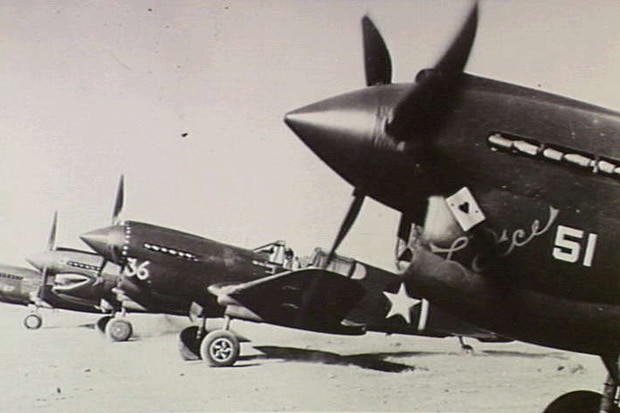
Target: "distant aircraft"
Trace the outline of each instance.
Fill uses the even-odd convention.
[[[39,308],[54,308],[75,311],[97,313],[102,311],[99,300],[92,296],[91,290],[96,281],[85,278],[83,268],[72,273],[52,274],[53,269],[39,272],[28,268],[14,266],[0,265],[0,302],[29,306],[32,312],[24,318],[24,326],[29,329],[39,329],[42,325],[42,317],[39,312]],[[68,256],[73,256],[72,264],[78,262],[82,254],[100,259],[100,257],[88,252],[71,251]]]
[[[42,325],[42,317],[39,312],[40,308],[60,309],[81,312],[98,313],[102,311],[95,302],[87,302],[78,298],[88,286],[82,285],[78,288],[83,291],[74,291],[73,295],[60,293],[63,288],[68,288],[68,283],[74,283],[75,279],[62,278],[57,279],[28,268],[15,266],[0,265],[0,302],[27,306],[31,308],[30,314],[26,316],[23,323],[27,329],[39,329]]]
[[[403,276],[407,287],[465,320],[507,337],[541,345],[601,356],[609,374],[602,396],[593,392],[578,391],[561,396],[548,406],[545,412],[618,412],[618,357],[620,353],[620,219],[620,113],[551,94],[463,73],[476,33],[479,6],[475,5],[456,38],[434,67],[420,71],[412,84],[392,84],[390,55],[381,35],[367,16],[362,21],[367,87],[297,109],[285,115],[285,123],[328,165],[355,187],[354,200],[340,232],[338,242],[347,234],[367,195],[402,213],[400,232],[408,234],[406,253],[411,263]]]
[[[27,317],[35,324],[34,318],[39,317],[38,328],[42,322],[36,310],[42,304],[56,308],[75,310],[84,312],[107,313],[96,322],[96,327],[112,341],[126,341],[133,335],[133,328],[125,313],[135,313],[150,312],[177,315],[186,315],[187,300],[171,297],[162,297],[152,293],[145,298],[133,279],[120,276],[121,268],[113,268],[111,272],[103,269],[110,263],[98,254],[74,249],[55,247],[57,218],[55,214],[47,250],[34,254],[27,258],[28,262],[40,271],[44,287],[38,294],[39,305],[35,305],[35,312]]]
[[[86,276],[85,271],[96,272],[97,267],[92,262],[94,260],[100,262],[102,258],[92,253],[69,250],[55,250],[55,238],[57,222],[57,215],[55,215],[48,243],[49,250],[46,254],[61,254],[64,258],[60,260],[67,266],[75,266],[75,270],[59,274],[50,264],[38,265],[41,255],[37,254],[31,262],[39,268],[38,272],[28,268],[13,266],[0,265],[0,302],[23,305],[31,307],[31,312],[24,320],[24,326],[29,329],[39,329],[42,324],[42,318],[39,312],[39,307],[54,308],[85,312],[99,312],[99,299],[95,300],[91,297],[85,297],[94,283]],[[87,256],[91,262],[85,265],[83,257]]]
[[[39,308],[51,308],[93,313],[106,313],[129,310],[140,312],[144,310],[138,306],[132,306],[130,302],[122,302],[117,299],[117,286],[121,285],[122,279],[118,274],[102,273],[102,257],[91,252],[55,247],[55,241],[57,222],[57,216],[55,214],[48,243],[48,249],[26,258],[39,272],[27,268],[11,266],[0,266],[0,301],[4,302],[29,306],[32,310],[23,322],[27,329],[39,329],[42,325],[42,317],[39,312]],[[124,321],[114,319],[109,314],[99,320],[97,327],[115,341],[123,341],[128,339],[132,332],[131,325]]]
[[[235,362],[239,353],[239,339],[229,331],[230,319],[240,319],[320,332],[355,335],[373,331],[434,336],[470,336],[486,341],[506,341],[496,335],[464,323],[435,308],[431,311],[428,302],[415,297],[395,274],[334,254],[330,257],[319,249],[305,265],[281,240],[250,250],[228,245],[187,233],[135,221],[118,221],[124,197],[124,182],[121,177],[114,214],[117,224],[83,234],[82,240],[106,259],[124,268],[123,275],[136,283],[143,295],[177,296],[186,300],[185,310],[202,316],[202,327],[190,326],[180,334],[182,355],[187,358],[201,358],[214,366],[228,366]],[[227,321],[223,329],[206,332],[207,317],[225,317]]]
[[[0,265],[0,302],[27,306],[34,305],[39,299],[38,295],[42,285],[40,273],[27,268],[14,266]],[[34,312],[24,318],[24,326],[29,329],[35,329],[40,327],[42,322],[41,317]]]

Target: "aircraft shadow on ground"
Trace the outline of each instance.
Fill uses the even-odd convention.
[[[387,353],[376,354],[341,355],[334,353],[316,350],[271,346],[255,346],[254,348],[265,354],[255,357],[259,358],[280,359],[290,361],[299,361],[313,363],[336,365],[351,365],[371,370],[396,373],[415,370],[414,366],[386,361],[382,358],[387,357]]]
[[[569,357],[565,354],[560,352],[553,351],[537,353],[523,352],[519,351],[497,350],[484,350],[482,353],[488,356],[501,357],[529,358],[534,359],[547,358],[566,359]]]
[[[430,352],[403,351],[393,352],[369,353],[350,355],[342,355],[325,351],[275,346],[255,346],[254,348],[261,351],[263,355],[246,357],[246,359],[255,359],[259,358],[278,359],[289,361],[298,361],[312,363],[338,365],[350,365],[371,370],[397,373],[416,370],[416,366],[384,360],[389,357],[397,358],[445,355],[449,353],[436,351]],[[566,358],[565,354],[557,352],[531,353],[527,352],[500,350],[485,350],[473,355],[497,357],[532,358],[553,358],[562,359]]]

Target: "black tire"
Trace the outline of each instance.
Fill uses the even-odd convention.
[[[200,342],[198,338],[199,326],[191,326],[186,328],[180,333],[179,338],[179,352],[183,360],[188,361],[195,361],[201,359],[200,352]]]
[[[127,321],[122,319],[116,318],[112,318],[107,324],[105,328],[106,330],[106,335],[111,341],[118,342],[127,341],[131,336],[133,332],[132,325]]]
[[[96,328],[100,333],[105,335],[106,333],[106,327],[109,322],[113,317],[111,316],[104,316],[97,320],[96,324]]]
[[[27,329],[31,330],[35,330],[41,328],[42,324],[42,319],[40,315],[32,313],[27,316],[26,316],[23,322],[23,323],[26,328]]]
[[[597,413],[599,412],[602,395],[591,391],[580,390],[567,393],[561,396],[556,399],[546,407],[543,413]],[[620,409],[616,406],[612,406],[611,412],[615,413],[619,413]]]
[[[223,367],[232,366],[236,361],[239,355],[240,349],[239,342],[235,335],[228,331],[222,330],[217,330],[207,334],[202,341],[200,347],[200,353],[202,360],[206,361],[211,367]]]

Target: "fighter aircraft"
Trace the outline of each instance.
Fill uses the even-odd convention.
[[[42,317],[39,308],[51,308],[93,313],[113,313],[127,307],[134,311],[142,311],[142,308],[131,307],[131,303],[119,301],[114,291],[121,280],[119,276],[109,273],[102,273],[102,257],[91,252],[55,247],[57,216],[55,213],[46,251],[29,256],[26,260],[40,271],[37,272],[27,268],[7,266],[0,267],[0,301],[17,304],[28,305],[32,311],[24,320],[25,327],[29,329],[39,329],[42,325]],[[108,323],[113,317],[106,315],[97,324],[98,328],[114,341],[127,340],[131,334],[131,325],[116,322]]]
[[[99,305],[99,300],[93,300],[91,291],[93,283],[83,276],[83,269],[69,273],[54,274],[54,269],[38,271],[23,267],[0,265],[0,302],[23,305],[31,308],[30,314],[26,316],[23,323],[27,329],[39,329],[42,325],[42,317],[39,312],[39,308],[53,308],[84,312],[101,312]],[[70,256],[74,257],[69,263],[77,263],[81,254],[101,259],[93,253],[72,251],[66,254],[63,250],[64,257]]]
[[[66,248],[56,248],[55,243],[57,220],[55,213],[47,249],[27,258],[28,262],[40,271],[44,288],[38,293],[38,299],[34,304],[35,311],[27,318],[37,329],[41,324],[41,319],[37,309],[43,304],[49,307],[87,312],[106,313],[96,322],[96,327],[112,341],[127,341],[133,335],[133,327],[126,317],[127,313],[151,312],[178,315],[185,315],[186,300],[163,297],[153,294],[144,299],[133,280],[120,275],[120,268],[105,268],[111,264],[96,253]]]
[[[83,234],[82,240],[106,259],[122,267],[124,276],[133,281],[143,297],[157,296],[174,297],[184,301],[183,311],[202,316],[202,325],[189,327],[180,333],[181,353],[187,359],[201,358],[213,366],[229,366],[235,362],[239,354],[239,339],[229,329],[231,319],[240,319],[326,333],[358,335],[370,331],[423,335],[437,337],[458,336],[465,351],[471,348],[462,341],[462,336],[474,337],[482,341],[507,341],[497,335],[462,322],[440,310],[411,294],[395,274],[334,254],[330,256],[319,249],[303,263],[282,240],[250,250],[229,245],[171,229],[134,221],[119,222],[124,197],[124,181],[121,177],[113,216],[117,224]],[[223,330],[206,331],[206,319],[218,317],[227,318]]]
[[[42,284],[41,281],[41,275],[37,272],[27,268],[14,266],[0,265],[0,302],[27,306],[34,305],[38,298],[38,293]],[[35,329],[41,326],[41,318],[33,312],[24,318],[24,326],[29,329]]]
[[[476,3],[455,39],[434,67],[420,71],[412,84],[392,84],[391,58],[382,36],[367,16],[362,21],[367,87],[297,109],[285,115],[285,123],[324,161],[355,188],[353,202],[334,247],[347,234],[367,195],[402,213],[401,231],[410,233],[407,255],[411,263],[403,275],[406,286],[434,303],[476,325],[517,340],[601,356],[609,374],[602,396],[593,392],[578,391],[561,396],[548,406],[546,412],[571,412],[618,411],[618,356],[620,352],[620,282],[616,272],[620,262],[620,211],[616,205],[620,195],[620,113],[557,95],[463,73],[477,29],[478,7]]]

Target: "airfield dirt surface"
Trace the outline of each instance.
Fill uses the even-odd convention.
[[[457,339],[434,339],[376,334],[359,337],[346,337],[315,334],[251,323],[233,321],[233,329],[253,340],[242,345],[242,359],[233,368],[210,368],[200,362],[183,362],[177,353],[177,333],[190,322],[186,319],[159,315],[129,315],[134,325],[135,339],[124,343],[112,343],[100,336],[93,326],[98,316],[65,312],[43,311],[44,324],[41,330],[27,331],[21,324],[27,308],[2,304],[0,308],[0,330],[3,336],[0,348],[0,377],[2,385],[0,412],[61,412],[65,413],[124,412],[297,411],[522,412],[539,412],[553,399],[562,393],[579,389],[601,390],[606,374],[598,358],[518,343],[485,344],[469,339],[476,352],[469,356],[461,354]]]

